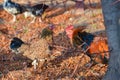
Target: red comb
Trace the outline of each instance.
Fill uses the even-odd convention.
[[[74,26],[72,25],[68,25],[70,26],[67,26],[65,30],[66,34],[69,38],[73,38],[72,37]]]
[[[66,30],[70,30],[74,28],[74,26],[72,25],[70,25],[66,27]]]

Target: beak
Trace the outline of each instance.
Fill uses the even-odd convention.
[[[46,18],[47,14],[44,12],[41,17],[43,20]]]

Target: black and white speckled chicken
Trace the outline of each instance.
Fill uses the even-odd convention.
[[[3,6],[4,10],[11,14],[13,17],[12,23],[13,22],[17,21],[16,20],[16,15],[19,14],[23,13],[25,11],[25,7],[20,5],[20,4],[13,2],[10,0],[4,0]]]
[[[30,16],[34,18],[31,22],[32,23],[34,23],[36,19],[36,17],[40,17],[39,20],[39,22],[42,22],[42,15],[43,15],[45,11],[49,6],[45,4],[37,4],[33,6],[29,6],[25,9],[27,10],[24,14],[24,15],[26,19],[29,15]]]

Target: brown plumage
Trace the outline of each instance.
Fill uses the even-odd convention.
[[[19,51],[20,53],[16,55],[20,56],[18,55],[26,57],[32,60],[33,62],[30,64],[34,65],[34,69],[36,69],[36,66],[39,65],[39,67],[42,66],[45,61],[48,60],[50,53],[49,46],[47,42],[43,39],[39,39],[41,40],[35,42],[32,44],[28,46],[29,45],[25,45],[23,44],[19,49]]]
[[[66,34],[70,39],[70,43],[73,44],[71,45],[75,47],[83,43],[82,39],[83,38],[79,37],[78,32],[80,32],[85,28],[75,28],[71,25],[69,26],[65,29],[66,33]]]
[[[84,28],[73,28],[75,27],[71,25],[67,27],[66,30],[65,29],[67,35],[70,39],[71,44],[75,47],[77,48],[77,46],[82,45],[82,47],[81,47],[84,51],[85,53],[87,50],[87,54],[90,58],[91,57],[92,60],[93,56],[95,57],[99,56],[99,59],[100,57],[103,61],[103,63],[105,59],[107,61],[109,57],[108,51],[109,52],[107,41],[107,39],[103,39],[102,37],[98,37],[90,33],[84,31],[83,32]]]
[[[108,46],[107,39],[100,39],[96,41],[92,41],[94,42],[90,44],[92,45],[89,46],[89,48],[88,52],[92,54],[97,53],[99,54],[100,52],[103,58],[105,54],[104,53],[104,52],[108,51]],[[99,36],[98,38],[100,38]],[[101,53],[102,51],[103,53]]]
[[[108,46],[107,39],[100,39],[100,37],[96,37],[89,47],[88,51],[88,55],[92,55],[90,56],[95,55],[97,55],[94,57],[99,56],[99,60],[103,63],[108,63],[109,55],[109,51]],[[100,61],[96,60],[94,61],[98,62]]]

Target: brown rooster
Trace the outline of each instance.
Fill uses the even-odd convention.
[[[65,30],[67,35],[70,39],[71,44],[75,47],[79,46],[80,44],[82,47],[82,48],[84,51],[85,53],[87,50],[87,54],[92,60],[94,55],[95,58],[95,55],[100,57],[102,61],[102,63],[106,63],[108,59],[109,55],[108,57],[108,50],[109,52],[108,48],[107,39],[101,39],[101,37],[97,37],[94,35],[90,33],[88,33],[84,31],[83,32],[84,28],[75,28],[73,27],[75,26],[72,25],[68,26]]]

